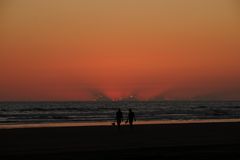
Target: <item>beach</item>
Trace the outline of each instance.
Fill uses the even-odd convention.
[[[240,122],[204,122],[200,123],[196,122],[194,123],[188,123],[150,124],[152,123],[135,125],[132,129],[126,125],[122,126],[119,130],[116,126],[107,125],[77,126],[71,126],[33,127],[23,128],[0,129],[0,137],[1,141],[0,146],[0,159],[7,159],[77,159],[101,159],[173,159],[208,159],[218,158],[231,159],[240,159],[240,154],[239,150],[240,146]]]

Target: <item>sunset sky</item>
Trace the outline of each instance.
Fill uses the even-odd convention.
[[[224,100],[240,100],[240,0],[234,0],[124,0],[118,1],[112,0],[8,0],[0,0],[0,101],[81,100],[92,100],[103,97],[115,100],[130,96],[134,96],[142,100],[153,100],[157,99],[182,100],[188,99],[205,100],[217,99]]]

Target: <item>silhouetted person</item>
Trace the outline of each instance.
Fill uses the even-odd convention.
[[[121,123],[123,120],[123,115],[121,111],[121,109],[118,109],[117,113],[116,111],[116,119],[118,128],[120,128]]]
[[[133,125],[133,121],[136,121],[135,115],[133,111],[130,109],[129,108],[128,121],[130,126],[132,127]]]

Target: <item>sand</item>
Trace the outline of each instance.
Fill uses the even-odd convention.
[[[184,123],[162,124],[141,124],[137,125],[132,128],[128,126],[122,126],[119,130],[117,127],[104,125],[96,126],[66,126],[23,128],[0,129],[0,159],[18,159],[22,158],[27,159],[108,159],[169,159],[173,158],[178,159],[211,159],[215,158],[234,159],[240,159],[240,122],[212,122],[210,123]]]

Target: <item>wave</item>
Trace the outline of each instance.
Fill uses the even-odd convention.
[[[180,120],[203,119],[210,119],[233,118],[240,118],[240,102],[235,101],[233,102],[213,101],[209,102],[193,101],[163,101],[161,102],[66,102],[34,102],[16,103],[18,102],[10,103],[0,103],[0,122],[12,122],[16,121],[21,122],[45,122],[52,121],[50,122],[59,121],[102,121],[107,120],[111,121],[114,119],[115,113],[118,108],[122,109],[125,119],[128,113],[128,109],[131,108],[133,109],[136,115],[137,119],[142,120]]]

